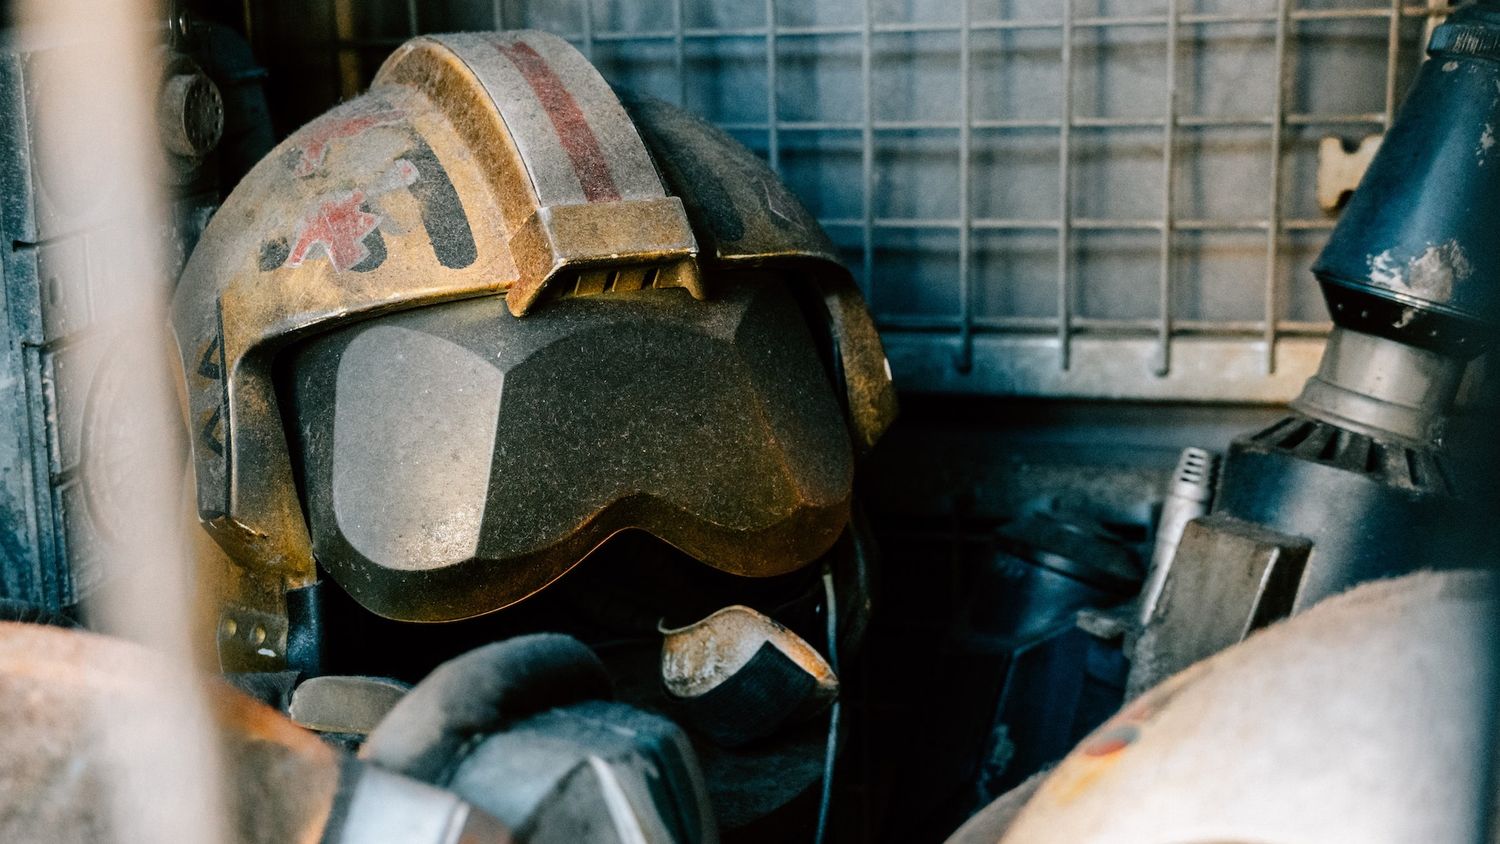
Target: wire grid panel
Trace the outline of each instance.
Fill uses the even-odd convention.
[[[1377,0],[511,0],[365,4],[331,0],[330,62],[351,94],[395,44],[415,31],[531,27],[557,32],[579,46],[613,83],[684,105],[710,119],[765,157],[819,217],[861,282],[884,334],[899,384],[907,389],[1125,399],[1285,401],[1314,368],[1329,325],[1309,268],[1334,221],[1314,201],[1318,141],[1329,135],[1352,141],[1383,131],[1421,54],[1424,25],[1444,9]],[[315,38],[316,27],[298,27],[282,37]]]

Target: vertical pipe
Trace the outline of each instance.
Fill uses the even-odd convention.
[[[686,106],[685,51],[685,28],[684,23],[683,0],[673,0],[674,45],[675,49],[674,62],[678,85],[678,106]]]
[[[59,365],[56,387],[64,395],[115,396],[107,427],[83,426],[78,451],[88,456],[77,477],[90,500],[114,501],[126,529],[91,546],[104,580],[76,594],[94,631],[135,642],[154,652],[161,668],[115,696],[85,691],[107,676],[65,672],[61,675],[80,689],[77,725],[86,733],[54,738],[89,743],[74,771],[31,771],[34,785],[63,785],[56,798],[83,794],[75,781],[98,779],[97,805],[78,808],[100,825],[90,830],[99,841],[227,841],[229,804],[205,673],[216,670],[209,647],[214,624],[186,529],[183,467],[186,454],[167,351],[172,283],[165,233],[174,229],[158,131],[157,98],[162,79],[162,9],[147,0],[21,0],[8,7],[17,23],[8,43],[47,84],[25,92],[32,170],[60,209],[78,209],[68,229],[81,234],[72,244],[91,253],[85,262],[60,267],[53,282],[61,302],[92,312],[95,292],[107,314],[75,337],[104,353],[106,360],[89,374]],[[67,817],[55,840],[84,832],[79,817]],[[25,727],[27,717],[9,710],[0,719],[7,731]],[[22,760],[6,758],[6,788],[17,788],[10,772],[27,770]],[[68,713],[59,713],[58,727],[72,727]],[[32,718],[34,727],[51,731],[45,718]],[[44,804],[50,794],[23,795]],[[59,177],[88,172],[89,179]]]
[[[253,51],[259,52],[260,47],[256,41],[258,34],[258,27],[256,23],[255,6],[251,0],[242,0],[242,17],[245,29],[245,39],[251,46]]]
[[[1163,212],[1160,250],[1161,270],[1159,282],[1159,319],[1157,376],[1166,376],[1170,370],[1172,329],[1174,206],[1174,173],[1177,118],[1177,68],[1180,16],[1179,0],[1169,0],[1166,39],[1166,93],[1163,147]]]
[[[1263,341],[1265,345],[1265,370],[1268,375],[1275,373],[1278,312],[1279,308],[1279,251],[1282,223],[1281,180],[1286,88],[1285,68],[1290,12],[1290,0],[1278,0],[1274,44],[1274,81],[1270,159],[1270,184],[1267,226],[1267,264],[1265,282],[1265,304]]]
[[[505,21],[504,0],[493,0],[492,5],[492,17],[494,30],[503,30],[506,28]],[[589,3],[589,0],[584,1]]]
[[[874,308],[874,177],[873,88],[873,15],[874,0],[865,0],[862,32],[861,63],[863,109],[863,121],[861,126],[863,199],[862,204],[862,240],[865,295]]]
[[[582,29],[583,52],[591,63],[595,61],[594,48],[595,48],[593,11],[593,0],[581,0],[582,6]]]
[[[1074,24],[1074,0],[1063,0],[1062,40],[1061,53],[1062,76],[1061,111],[1059,141],[1059,213],[1058,242],[1058,329],[1060,369],[1069,369],[1071,358],[1072,311],[1071,262],[1071,134],[1073,111],[1073,58],[1072,47]]]
[[[1392,0],[1387,36],[1387,53],[1384,97],[1383,128],[1389,129],[1393,120],[1396,104],[1396,85],[1400,45],[1400,26],[1402,18],[1402,0]]]
[[[407,0],[406,4],[406,8],[408,23],[408,34],[413,37],[417,36],[420,32],[420,27],[418,5],[417,0]]]
[[[766,49],[768,149],[768,162],[773,171],[780,176],[779,145],[779,111],[777,99],[777,27],[776,0],[766,0],[765,5],[766,31]]]
[[[960,308],[960,348],[954,363],[959,373],[968,373],[972,367],[973,349],[973,300],[971,270],[972,209],[971,204],[971,145],[972,139],[971,86],[970,2],[960,2],[961,12],[959,62],[960,84],[959,89],[960,111],[959,140],[959,258],[958,277]]]
[[[355,13],[354,0],[334,0],[332,7],[335,31],[337,61],[339,72],[341,97],[346,99],[357,95],[361,88],[361,64],[360,57],[353,44],[355,37]]]

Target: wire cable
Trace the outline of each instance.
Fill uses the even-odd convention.
[[[815,844],[825,844],[828,829],[841,711],[840,699],[836,697],[830,709],[829,731],[826,744],[822,788],[815,838]],[[825,597],[827,632],[827,654],[830,666],[837,677],[839,670],[837,636],[837,608],[833,574],[830,569],[823,574]]]

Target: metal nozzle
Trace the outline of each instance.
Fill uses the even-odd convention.
[[[1292,405],[1298,411],[1338,426],[1384,440],[1396,440],[1418,445],[1432,445],[1438,441],[1445,418],[1455,397],[1466,366],[1465,361],[1388,339],[1340,327],[1331,332],[1319,369]]]

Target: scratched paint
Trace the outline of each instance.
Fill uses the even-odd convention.
[[[262,243],[257,262],[261,271],[299,267],[317,255],[327,256],[336,271],[368,272],[381,266],[388,255],[380,228],[387,218],[380,210],[380,197],[407,188],[418,201],[423,225],[440,265],[456,269],[467,267],[477,259],[477,248],[462,203],[448,175],[425,140],[414,136],[411,148],[364,188],[320,197],[310,207],[291,238],[276,235]]]
[[[343,110],[337,110],[314,121],[299,133],[300,142],[298,159],[294,167],[294,174],[300,177],[309,176],[320,170],[332,141],[353,138],[372,128],[399,124],[405,117],[404,111],[378,99],[370,99]]]
[[[368,204],[384,194],[409,186],[417,179],[418,171],[414,164],[403,158],[397,160],[366,188],[337,194],[320,199],[300,223],[292,239],[283,266],[295,268],[321,253],[327,256],[335,271],[353,270],[364,271],[378,267],[386,258],[384,242],[377,231],[383,217],[373,212]]]
[[[1456,239],[1439,245],[1429,246],[1421,255],[1411,261],[1409,266],[1408,283],[1413,291],[1441,300],[1446,300],[1452,296],[1453,281],[1466,279],[1472,272],[1471,266],[1461,246]]]
[[[334,197],[322,200],[299,225],[284,266],[295,268],[320,253],[327,256],[336,272],[350,269],[364,262],[370,253],[364,239],[377,228],[381,218],[365,210],[366,193],[360,189]]]
[[[1432,299],[1445,300],[1451,297],[1454,282],[1463,280],[1472,274],[1472,265],[1458,240],[1450,240],[1441,244],[1430,245],[1419,255],[1403,262],[1388,249],[1368,259],[1368,278],[1372,284],[1389,289],[1417,294]]]
[[[1377,255],[1371,256],[1368,260],[1369,278],[1372,283],[1385,287],[1392,288],[1405,285],[1405,281],[1402,266],[1394,258],[1391,250],[1387,249]]]

